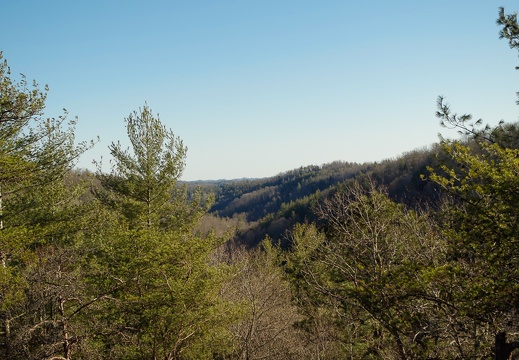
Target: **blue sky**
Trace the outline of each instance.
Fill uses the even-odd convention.
[[[436,142],[438,132],[450,137],[456,135],[440,127],[435,115],[437,95],[444,95],[455,111],[472,114],[494,125],[500,120],[517,121],[516,93],[519,89],[519,73],[513,69],[519,62],[516,51],[509,49],[506,41],[498,39],[499,28],[495,23],[499,5],[509,12],[519,10],[517,1],[462,0],[408,1],[285,0],[197,1],[4,0],[1,8],[0,47],[14,74],[20,73],[50,87],[46,116],[59,116],[63,107],[79,119],[76,134],[78,140],[101,139],[99,143],[80,160],[79,167],[93,168],[92,159],[108,161],[108,145],[115,140],[127,144],[123,119],[146,102],[188,147],[187,165],[182,179],[228,179],[246,177],[267,177],[305,165],[319,165],[337,160],[359,162],[384,160]]]

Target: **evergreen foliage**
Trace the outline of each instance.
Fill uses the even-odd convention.
[[[112,174],[97,173],[102,188],[96,192],[97,198],[104,205],[115,221],[109,224],[102,248],[102,256],[96,264],[101,274],[104,292],[110,294],[110,300],[99,310],[104,329],[101,343],[109,349],[112,358],[163,358],[167,359],[208,358],[214,352],[225,352],[226,344],[223,314],[226,306],[218,296],[224,273],[223,269],[210,263],[211,255],[223,240],[211,235],[202,238],[194,234],[194,227],[208,207],[200,196],[188,203],[185,189],[177,187],[177,181],[183,170],[186,150],[181,141],[165,128],[146,104],[139,112],[132,113],[126,120],[127,130],[132,146],[131,150],[122,150],[120,144],[111,144],[110,149],[114,160]],[[212,347],[204,348],[203,343],[211,343]]]
[[[76,314],[81,312],[84,295],[81,284],[81,270],[76,262],[81,255],[80,238],[88,212],[88,205],[79,200],[87,187],[80,183],[72,184],[67,182],[76,160],[91,144],[85,143],[75,144],[74,134],[75,120],[67,121],[66,114],[56,118],[43,118],[47,89],[40,91],[36,82],[29,90],[25,77],[17,84],[11,77],[7,61],[0,63],[0,253],[1,262],[0,283],[1,316],[2,328],[0,333],[2,354],[7,359],[37,359],[59,355],[68,358],[84,330]]]

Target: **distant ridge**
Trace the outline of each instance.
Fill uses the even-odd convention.
[[[429,147],[414,150],[403,154],[397,158],[363,164],[340,161],[336,161],[319,166],[311,165],[287,171],[271,177],[263,178],[244,178],[228,180],[202,180],[185,182],[191,191],[198,187],[204,192],[215,194],[216,200],[210,211],[211,216],[229,225],[229,219],[240,219],[241,223],[233,241],[253,247],[267,236],[274,240],[283,242],[286,234],[296,222],[316,221],[313,208],[316,204],[332,194],[348,182],[364,177],[370,177],[380,185],[386,187],[389,194],[393,199],[411,206],[420,206],[424,204],[434,204],[438,196],[437,189],[429,182],[422,180],[421,175],[426,174],[428,166],[436,166],[439,146],[435,144]]]

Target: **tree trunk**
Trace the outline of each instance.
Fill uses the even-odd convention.
[[[506,332],[501,332],[495,335],[495,360],[509,360],[513,351],[519,348],[519,341],[508,343],[506,338],[507,336]]]
[[[4,353],[5,359],[9,359],[10,355],[10,319],[9,312],[5,310],[4,319],[4,343],[2,344],[4,349]]]

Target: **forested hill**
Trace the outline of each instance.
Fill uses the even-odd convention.
[[[270,178],[188,182],[188,188],[192,191],[199,186],[203,192],[215,194],[216,200],[210,211],[213,218],[210,222],[216,229],[237,226],[236,241],[253,246],[268,236],[275,240],[283,240],[285,234],[295,223],[315,220],[313,206],[345,184],[361,177],[369,177],[386,188],[390,196],[395,200],[414,207],[435,202],[437,193],[431,183],[421,179],[421,175],[427,173],[427,166],[434,166],[438,161],[439,146],[435,145],[427,148],[411,151],[396,158],[372,163],[355,163],[338,161],[319,166],[313,165],[291,170]]]

